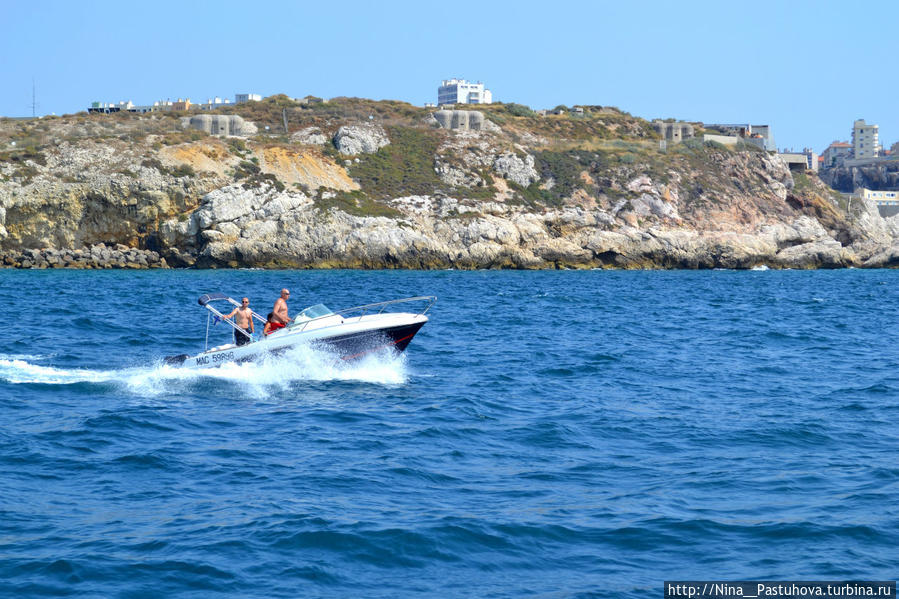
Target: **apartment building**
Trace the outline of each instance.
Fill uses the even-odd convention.
[[[244,103],[251,101],[261,101],[262,99],[261,94],[235,94],[235,103],[239,104]]]
[[[492,93],[489,89],[485,89],[484,84],[480,82],[474,83],[469,82],[463,79],[455,79],[443,80],[441,85],[438,89],[438,106],[449,104],[488,104],[492,103]]]
[[[854,121],[852,137],[852,143],[853,157],[857,159],[877,158],[881,152],[878,133],[879,127],[875,124],[867,124],[864,119]]]
[[[851,144],[846,142],[833,141],[821,154],[822,160],[822,167],[829,168],[842,165],[843,160],[851,156]]]

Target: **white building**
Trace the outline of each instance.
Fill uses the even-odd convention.
[[[117,103],[92,102],[91,106],[86,110],[90,113],[110,113],[121,112],[144,113],[171,110],[173,105],[172,101],[158,101],[151,105],[135,105],[130,100]]]
[[[216,97],[211,99],[207,99],[207,102],[202,104],[196,104],[195,107],[201,110],[212,110],[220,107],[227,106],[232,104],[229,98],[224,98]]]
[[[899,191],[883,190],[871,190],[864,188],[857,188],[855,194],[863,199],[872,201],[878,204],[895,205],[899,205]]]
[[[239,104],[244,103],[251,101],[261,101],[262,99],[261,95],[257,94],[235,94],[235,103]]]
[[[438,106],[449,104],[488,104],[492,103],[492,94],[490,90],[486,89],[482,83],[472,83],[462,79],[453,79],[447,80],[443,80],[441,85],[438,89]]]
[[[867,124],[864,119],[854,121],[852,140],[854,159],[861,159],[874,158],[880,155],[881,149],[879,142],[878,125],[871,124]]]
[[[871,190],[864,188],[857,188],[854,194],[854,197],[873,202],[877,208],[880,215],[885,218],[896,216],[899,212],[899,191],[883,190]]]

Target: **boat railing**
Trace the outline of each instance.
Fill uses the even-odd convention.
[[[299,323],[295,323],[295,326],[299,326],[298,330],[302,331],[308,326],[313,323],[337,316],[348,318],[362,317],[369,314],[382,314],[390,306],[394,306],[398,304],[414,302],[427,302],[421,310],[415,313],[417,315],[422,315],[426,314],[437,300],[437,296],[417,296],[413,297],[391,300],[369,304],[343,309]]]
[[[210,324],[217,324],[217,322],[224,322],[234,329],[252,340],[252,336],[230,319],[226,319],[224,314],[212,305],[211,302],[217,300],[226,301],[236,307],[240,307],[241,303],[229,297],[222,294],[208,294],[200,297],[199,303],[208,310],[204,351],[208,351],[209,347],[208,341]],[[251,310],[252,317],[259,321],[264,325],[266,321],[266,319],[254,311]]]

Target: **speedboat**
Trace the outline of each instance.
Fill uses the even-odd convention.
[[[228,362],[241,362],[255,360],[267,354],[278,354],[300,345],[307,345],[327,351],[339,359],[350,360],[381,350],[404,351],[414,336],[428,320],[426,314],[436,300],[435,296],[423,296],[392,300],[334,311],[319,303],[304,309],[284,327],[264,336],[250,336],[250,341],[242,345],[230,343],[209,348],[209,328],[222,321],[242,334],[246,334],[231,320],[226,318],[218,306],[225,306],[228,312],[231,306],[241,306],[236,300],[222,293],[203,294],[197,302],[207,310],[206,349],[197,355],[183,354],[164,358],[166,364],[191,368],[216,366]],[[417,312],[390,312],[401,303],[420,307]],[[256,330],[262,331],[266,319],[253,311]]]

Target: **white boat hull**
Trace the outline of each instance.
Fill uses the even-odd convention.
[[[339,359],[348,360],[358,358],[369,353],[389,348],[400,352],[404,350],[413,337],[429,318],[423,314],[399,313],[382,313],[350,317],[335,316],[317,319],[304,323],[297,323],[274,332],[263,339],[240,346],[229,344],[215,347],[194,356],[183,355],[166,358],[166,363],[189,368],[200,368],[213,367],[229,362],[240,362],[258,359],[267,354],[276,354],[297,346],[304,345],[323,348],[331,352]]]

